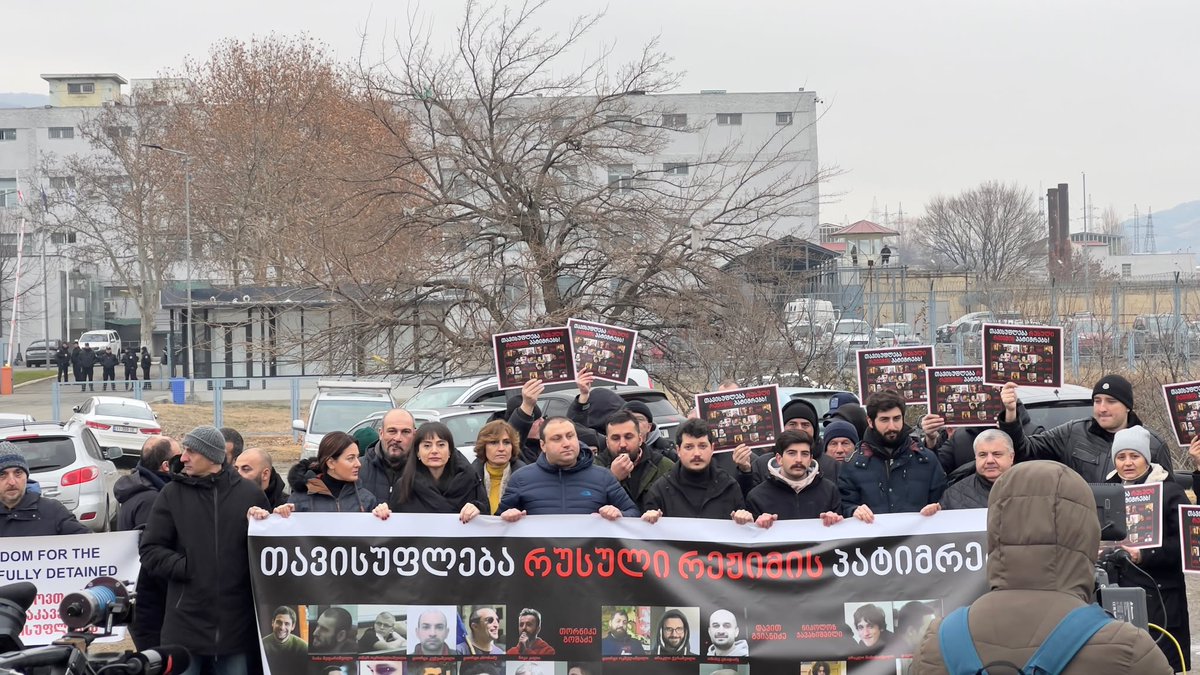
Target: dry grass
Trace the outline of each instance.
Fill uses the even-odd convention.
[[[228,403],[224,405],[223,426],[235,428],[244,436],[247,447],[261,447],[271,454],[275,462],[296,462],[299,458],[301,445],[293,441],[290,429],[291,422],[290,407],[286,404],[260,403]],[[153,406],[165,434],[179,439],[190,429],[198,425],[213,424],[212,406],[157,403]]]

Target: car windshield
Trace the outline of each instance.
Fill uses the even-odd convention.
[[[914,334],[914,329],[910,326],[906,324],[888,324],[885,328],[892,331],[897,335],[906,336]]]
[[[1061,401],[1044,405],[1034,404],[1026,408],[1031,420],[1034,429],[1038,431],[1051,429],[1060,425],[1074,420],[1087,419],[1092,416],[1092,404],[1088,401],[1071,400],[1073,401]]]
[[[95,409],[95,414],[103,416],[133,418],[131,419],[151,420],[155,419],[152,412],[148,409],[133,405],[115,404],[106,404],[102,403],[97,405]]]
[[[839,322],[835,329],[835,333],[843,335],[849,334],[864,333],[868,331],[865,322],[855,321],[850,322]]]
[[[83,342],[107,342],[109,339],[108,334],[103,332],[90,332],[81,336],[80,341]]]
[[[76,461],[76,454],[73,440],[69,437],[55,436],[57,437],[41,437],[29,439],[22,439],[9,441],[16,444],[28,463],[31,473],[43,471],[54,471],[72,464]]]
[[[307,432],[314,434],[324,434],[336,431],[345,431],[374,412],[390,410],[393,406],[387,399],[372,399],[353,400],[345,399],[319,399],[315,404],[315,408]]]
[[[474,445],[480,431],[491,419],[492,414],[497,411],[491,409],[481,409],[473,412],[443,417],[438,420],[449,428],[456,447]],[[432,420],[427,417],[419,416],[414,419],[418,426]]]
[[[404,404],[406,408],[417,409],[434,409],[448,407],[455,404],[460,396],[467,390],[467,386],[452,386],[430,387],[418,392]]]

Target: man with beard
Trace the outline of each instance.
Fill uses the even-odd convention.
[[[639,427],[643,437],[643,446],[648,450],[657,452],[671,461],[676,461],[675,443],[654,423],[653,414],[648,404],[640,400],[633,400],[625,403],[625,409],[632,413],[638,421]]]
[[[238,473],[244,478],[259,486],[267,497],[272,509],[286,503],[288,496],[285,492],[283,481],[273,467],[273,462],[269,454],[259,448],[249,448],[239,454],[234,462],[234,466]]]
[[[399,478],[411,451],[416,428],[415,421],[410,412],[397,407],[385,414],[381,422],[378,443],[367,449],[363,449],[359,479],[360,486],[370,492],[381,504],[390,500],[392,488]]]
[[[414,628],[417,641],[409,643],[411,648],[410,654],[416,656],[448,656],[454,653],[447,643],[447,638],[450,632],[450,625],[444,611],[431,608],[420,613]]]
[[[602,656],[645,656],[645,649],[641,642],[629,634],[628,630],[629,618],[624,609],[616,608],[609,619],[609,632],[602,640]]]
[[[673,608],[667,610],[660,620],[657,633],[657,640],[653,650],[653,656],[696,656],[696,652],[691,652],[689,644],[691,639],[690,627],[686,618],[681,610]]]
[[[272,671],[281,673],[302,672],[306,669],[308,646],[306,642],[293,633],[297,623],[296,611],[290,606],[280,606],[274,610],[270,633],[262,638],[263,649]]]
[[[316,654],[354,653],[357,651],[356,632],[353,620],[348,610],[342,607],[333,606],[326,609],[319,615],[311,636],[310,652]]]
[[[358,641],[358,649],[360,653],[403,653],[406,649],[407,641],[396,629],[397,619],[392,613],[385,611],[379,613],[374,620],[372,628],[365,631]]]
[[[714,612],[710,617],[708,628],[708,632],[711,643],[707,651],[707,656],[734,657],[749,657],[747,640],[739,639],[740,631],[736,615],[729,610],[721,609]]]
[[[499,636],[500,621],[496,610],[491,607],[482,607],[473,611],[468,619],[467,634],[462,642],[457,645],[456,652],[460,655],[502,655],[506,652],[504,645],[496,642]]]
[[[912,429],[904,422],[905,401],[894,389],[872,393],[867,402],[868,428],[855,454],[841,467],[838,478],[844,517],[852,516],[866,523],[872,523],[876,513],[920,512],[924,515],[932,515],[940,510],[938,503],[946,487],[945,472],[933,452],[922,446],[911,436]]]
[[[645,510],[646,495],[653,485],[671,472],[676,464],[655,450],[646,447],[645,440],[639,421],[629,408],[616,411],[609,417],[606,426],[606,448],[597,453],[597,462],[606,465],[640,510]]]
[[[784,431],[776,440],[775,457],[769,478],[753,490],[747,498],[748,509],[757,516],[756,522],[760,527],[768,528],[777,520],[820,518],[826,527],[842,521],[840,495],[836,485],[821,474],[812,456],[813,438],[802,431]]]
[[[542,619],[539,610],[528,608],[523,608],[518,615],[518,625],[519,635],[517,645],[507,650],[507,655],[535,656],[551,656],[555,654],[555,649],[539,636]]]
[[[644,521],[655,524],[662,516],[719,519],[731,518],[740,525],[753,521],[753,516],[746,508],[741,488],[735,480],[713,464],[713,452],[714,435],[706,422],[699,419],[689,419],[680,426],[677,449],[680,461],[664,478],[652,486],[645,500],[647,510],[641,515]]]

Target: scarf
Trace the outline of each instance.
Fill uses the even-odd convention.
[[[773,460],[768,463],[768,471],[770,475],[776,478],[790,487],[798,494],[812,484],[819,476],[819,469],[815,461],[808,470],[803,478],[799,480],[794,480],[787,477],[783,474],[781,468],[776,460]]]

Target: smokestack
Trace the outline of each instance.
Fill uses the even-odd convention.
[[[1061,276],[1061,266],[1059,262],[1062,248],[1060,240],[1060,233],[1058,225],[1059,216],[1058,203],[1058,190],[1050,187],[1047,191],[1047,199],[1046,204],[1048,219],[1048,241],[1047,245],[1048,257],[1048,270],[1052,279],[1058,280]]]
[[[1071,266],[1070,262],[1073,250],[1071,245],[1070,232],[1069,184],[1061,182],[1058,186],[1058,224],[1060,231],[1059,239],[1062,249],[1059,259],[1063,261],[1063,280],[1069,280]]]

